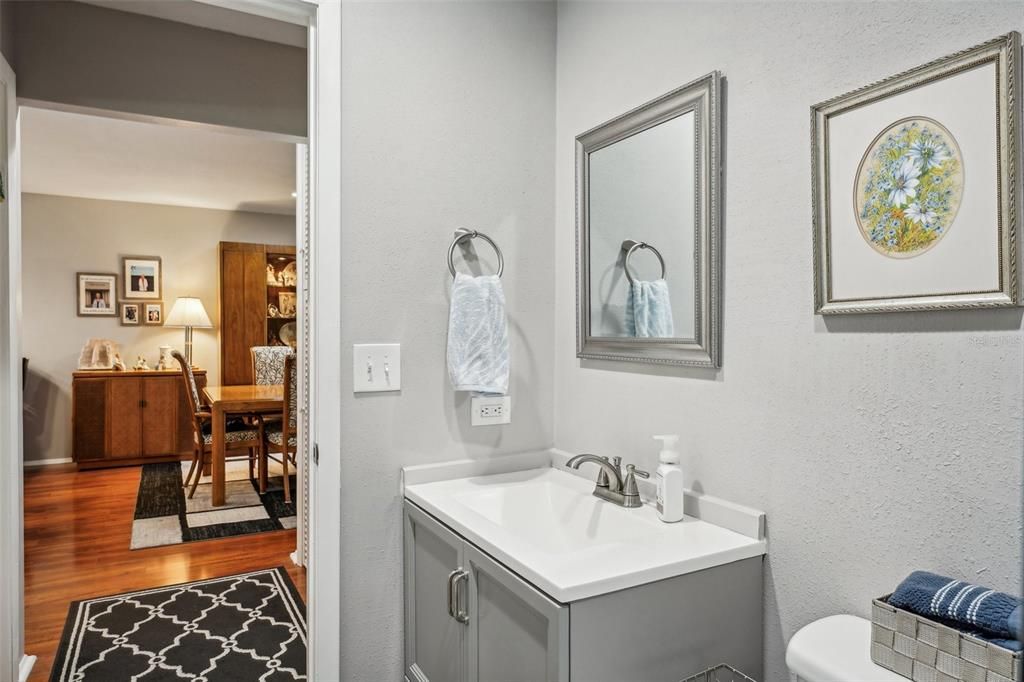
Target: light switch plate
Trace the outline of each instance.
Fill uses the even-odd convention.
[[[510,396],[483,396],[471,398],[471,426],[482,426],[506,424],[511,423],[511,401]]]
[[[401,389],[401,359],[400,344],[353,344],[353,361],[354,393],[371,392],[397,391]]]

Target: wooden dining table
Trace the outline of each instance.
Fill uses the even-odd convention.
[[[228,416],[242,414],[262,414],[281,413],[283,409],[284,390],[282,385],[232,385],[230,386],[207,386],[203,388],[203,396],[211,411],[212,421],[212,453],[210,466],[212,479],[212,487],[211,502],[213,506],[223,506],[225,502],[225,449],[226,421]]]

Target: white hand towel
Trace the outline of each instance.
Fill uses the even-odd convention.
[[[475,277],[458,273],[452,283],[447,346],[447,361],[450,380],[455,390],[506,395],[509,381],[509,347],[504,294],[500,278],[495,275]]]
[[[637,338],[672,338],[674,334],[674,326],[668,286],[664,278],[653,281],[634,281],[630,287],[625,314],[625,326],[628,333]]]

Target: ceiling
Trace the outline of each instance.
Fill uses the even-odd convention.
[[[22,190],[31,193],[205,208],[285,214],[295,213],[295,145],[242,133],[214,131],[192,126],[164,125],[51,110],[22,107]]]
[[[305,48],[307,43],[305,27],[251,14],[235,11],[203,2],[182,2],[178,0],[77,0],[82,3],[202,27],[297,47]]]

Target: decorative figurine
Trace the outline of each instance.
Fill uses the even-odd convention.
[[[133,369],[137,371],[145,371],[150,370],[147,361],[143,355],[139,355]]]
[[[119,349],[116,343],[107,339],[94,338],[88,340],[81,351],[78,366],[79,370],[111,370],[114,365],[114,358],[118,355]]]
[[[297,286],[297,269],[295,261],[290,261],[280,273],[280,284],[287,287],[292,287]]]
[[[272,286],[279,286],[281,283],[278,277],[272,264],[267,264],[266,269],[266,281],[267,285]]]
[[[118,371],[126,371],[126,366],[119,353],[115,353],[113,360],[112,369]]]
[[[173,370],[177,368],[177,363],[171,355],[172,347],[164,345],[159,347],[160,352],[157,370]]]

